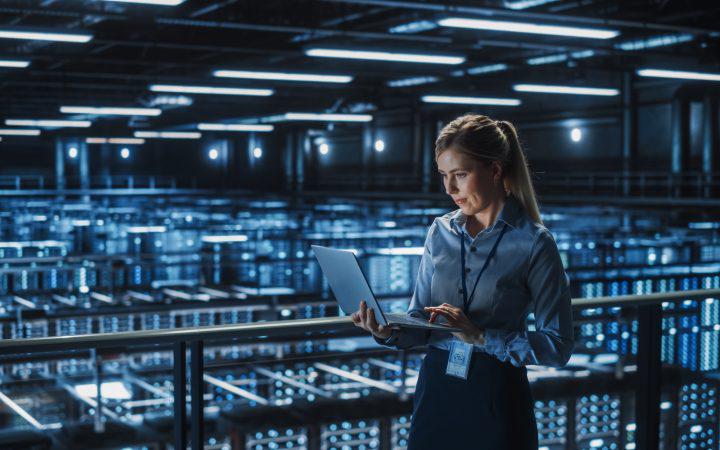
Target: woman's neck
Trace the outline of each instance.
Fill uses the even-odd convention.
[[[505,196],[498,196],[491,204],[482,211],[468,217],[466,227],[468,231],[473,237],[481,231],[487,228],[496,221],[504,206],[506,200]]]

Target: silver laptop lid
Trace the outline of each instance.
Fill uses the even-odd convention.
[[[376,320],[379,325],[388,325],[385,317],[362,271],[355,254],[351,251],[313,245],[311,246],[335,296],[338,303],[345,314],[349,315],[358,310],[361,300],[365,300],[367,306],[374,310]]]

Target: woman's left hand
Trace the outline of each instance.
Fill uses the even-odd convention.
[[[462,331],[451,333],[457,338],[468,343],[482,345],[485,343],[484,338],[484,333],[470,321],[463,311],[464,310],[444,302],[441,306],[425,307],[425,311],[431,313],[430,322],[433,322],[438,315],[444,317],[447,321],[449,326],[460,329]]]

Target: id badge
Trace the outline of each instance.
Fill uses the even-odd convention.
[[[448,375],[454,376],[463,379],[467,379],[467,375],[473,350],[472,344],[469,344],[456,339],[453,339],[450,350],[446,373]]]

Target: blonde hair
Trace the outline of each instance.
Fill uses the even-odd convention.
[[[474,160],[487,164],[498,161],[503,169],[503,182],[506,190],[510,191],[518,200],[526,212],[535,223],[542,224],[537,200],[525,154],[520,143],[515,127],[509,121],[496,121],[484,115],[464,115],[453,120],[442,129],[435,143],[435,158],[451,147]]]

